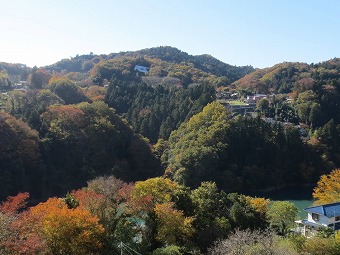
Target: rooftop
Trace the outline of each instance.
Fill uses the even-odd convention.
[[[306,208],[305,211],[322,215],[326,216],[328,218],[337,217],[335,216],[340,216],[340,202],[336,202],[336,203],[327,204],[323,205]]]

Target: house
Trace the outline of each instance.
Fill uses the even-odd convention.
[[[324,228],[329,228],[335,230],[333,231],[338,231],[340,228],[340,202],[335,203],[327,204],[315,206],[304,209],[308,214],[307,219],[295,221],[298,225],[299,232],[305,236],[309,236],[313,235],[313,233],[319,229]]]
[[[265,98],[267,98],[267,95],[265,94],[254,94],[256,95],[247,96],[247,100],[246,98],[247,103],[257,103],[260,99]]]
[[[29,82],[27,81],[20,81],[16,83],[15,83],[13,87],[16,89],[24,89],[26,90],[29,86]]]
[[[134,70],[136,70],[140,72],[145,73],[149,72],[150,68],[148,67],[137,65],[135,65]]]

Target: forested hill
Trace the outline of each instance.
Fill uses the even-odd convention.
[[[252,92],[265,93],[292,93],[290,92],[299,93],[308,90],[328,90],[333,88],[338,89],[340,76],[340,58],[335,58],[316,64],[310,64],[294,62],[286,62],[274,65],[275,66],[269,68],[259,69],[245,76],[232,84],[237,89],[244,89]],[[324,85],[330,85],[325,87]]]
[[[125,76],[134,69],[134,64],[144,65],[151,68],[149,74],[151,76],[155,76],[179,78],[186,83],[196,82],[201,78],[209,78],[219,85],[226,85],[241,78],[255,69],[251,66],[238,67],[224,63],[209,55],[192,56],[174,47],[164,46],[166,47],[158,47],[134,51],[97,55],[91,53],[87,55],[81,55],[68,59],[64,59],[52,65],[43,67],[48,70],[58,72],[76,72],[83,73],[92,70],[92,76],[97,76],[101,82],[104,78],[110,80],[112,75],[115,74],[112,69],[118,70],[122,72],[125,71]]]
[[[0,188],[0,193],[4,196],[20,190],[28,190],[36,197],[59,193],[82,186],[88,179],[104,174],[112,174],[127,181],[144,179],[161,174],[165,168],[168,175],[177,181],[195,187],[203,181],[215,181],[219,187],[229,191],[254,190],[272,185],[279,187],[292,183],[301,184],[315,182],[320,175],[340,166],[340,59],[333,59],[318,64],[282,63],[269,68],[255,70],[251,67],[232,67],[208,55],[192,56],[175,48],[160,47],[131,52],[124,52],[106,55],[85,55],[63,60],[51,66],[30,69],[23,65],[0,63],[0,178],[4,184]],[[256,110],[259,118],[237,118],[226,112],[222,105],[215,105],[216,90],[223,89],[237,92],[241,100],[254,93],[274,94],[257,102]],[[134,70],[137,64],[151,69],[146,73]],[[26,82],[17,84],[13,77],[26,78]],[[298,127],[299,123],[304,129],[305,135],[302,139]],[[274,126],[265,117],[278,121]]]
[[[134,56],[147,56],[152,58],[156,58],[160,59],[164,61],[175,63],[185,63],[189,65],[192,64],[196,68],[205,72],[210,73],[217,76],[226,76],[231,82],[235,81],[239,79],[245,75],[254,71],[255,69],[251,66],[245,66],[239,67],[230,65],[223,62],[217,59],[210,55],[206,54],[193,56],[178,49],[170,46],[163,47],[157,47],[148,49],[144,49],[136,52],[131,55]],[[126,53],[126,55],[130,55],[132,53]]]
[[[235,82],[228,89],[232,88],[246,95],[256,93],[275,94],[275,98],[271,100],[266,110],[266,115],[274,115],[268,117],[278,117],[282,112],[283,107],[292,109],[297,118],[297,122],[302,122],[309,125],[312,130],[324,126],[328,121],[333,121],[335,125],[340,124],[340,58],[335,58],[317,64],[293,63],[284,63],[278,64],[270,68],[259,69]]]

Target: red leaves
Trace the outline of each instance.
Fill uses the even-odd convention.
[[[0,212],[5,213],[16,213],[21,209],[25,208],[26,204],[27,204],[27,200],[29,197],[29,193],[25,192],[26,193],[19,193],[19,194],[15,196],[11,196],[7,198],[7,200],[0,205]]]

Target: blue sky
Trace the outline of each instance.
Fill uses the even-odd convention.
[[[234,65],[252,65],[259,68],[268,67],[284,61],[293,61],[313,63],[327,60],[334,57],[340,57],[340,1],[336,0],[183,0],[162,1],[158,0],[145,0],[141,1],[129,0],[57,0],[29,0],[0,0],[0,62],[24,63],[30,66],[41,66],[51,64],[59,60],[80,54],[106,54],[114,52],[134,50],[166,45],[176,47],[192,55],[209,54],[227,63]]]

